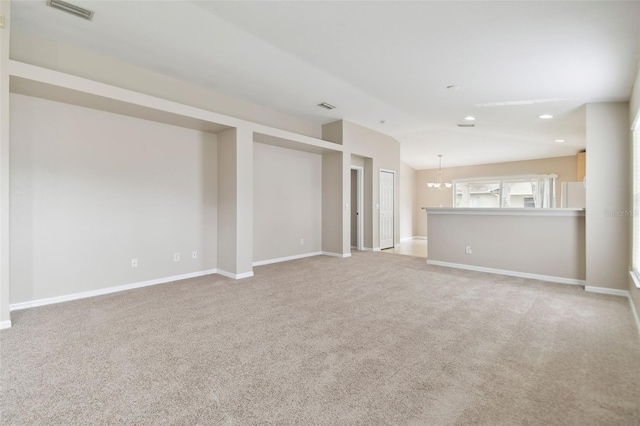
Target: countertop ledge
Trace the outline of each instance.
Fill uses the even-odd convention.
[[[441,207],[421,207],[428,215],[432,214],[449,215],[489,215],[528,216],[585,216],[585,209],[581,208],[463,208]]]

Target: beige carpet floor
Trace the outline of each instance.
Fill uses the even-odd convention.
[[[2,425],[176,424],[181,425],[317,424],[328,425],[443,425],[447,424],[640,425],[640,339],[626,298],[587,293],[579,287],[427,266],[421,258],[379,253],[356,253],[348,260],[321,256],[255,268],[255,278],[237,281],[215,275],[12,313],[14,327],[0,332]]]

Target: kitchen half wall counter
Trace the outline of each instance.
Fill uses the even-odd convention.
[[[439,265],[571,284],[584,285],[586,276],[585,233],[585,209],[497,208],[422,208],[428,216],[428,264]]]

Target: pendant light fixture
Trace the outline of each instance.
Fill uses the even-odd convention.
[[[438,170],[437,181],[435,182],[428,182],[427,185],[429,188],[441,191],[448,189],[452,187],[452,183],[445,183],[443,180],[442,175],[441,162],[443,154],[438,154],[439,160],[439,166]]]

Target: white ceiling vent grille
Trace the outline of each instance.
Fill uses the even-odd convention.
[[[336,108],[335,106],[326,102],[323,102],[317,105],[318,106],[324,108],[328,110],[331,110]]]
[[[475,127],[475,124],[471,124],[461,123],[462,124],[457,124],[458,127],[467,128],[471,128]]]
[[[93,17],[94,13],[93,11],[83,8],[61,0],[47,0],[47,5],[52,7],[91,21]]]

